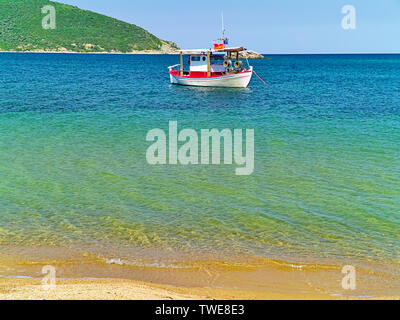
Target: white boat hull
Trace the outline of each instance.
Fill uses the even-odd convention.
[[[204,78],[193,78],[183,77],[177,76],[170,74],[170,80],[172,84],[175,84],[187,86],[212,87],[220,87],[243,88],[247,88],[252,78],[253,70],[250,66],[250,72],[241,73],[223,76],[218,77]]]

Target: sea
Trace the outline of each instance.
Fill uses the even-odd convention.
[[[68,250],[94,256],[106,263],[173,267],[181,262],[212,257],[221,261],[233,261],[242,257],[255,257],[304,265],[356,265],[368,270],[387,273],[398,278],[400,273],[400,55],[266,55],[268,59],[248,61],[266,84],[254,76],[248,88],[205,88],[170,85],[168,67],[180,62],[176,55],[116,55],[80,54],[0,53],[0,255],[19,255],[33,261],[45,252],[61,251],[57,259],[69,259]],[[191,129],[199,133],[206,129],[254,130],[254,171],[249,175],[235,175],[236,164],[150,165],[145,155],[153,143],[146,140],[149,130],[160,129],[168,134],[170,121],[177,121],[178,130]],[[20,269],[15,276],[25,275]]]

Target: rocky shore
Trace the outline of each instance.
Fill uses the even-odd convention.
[[[239,55],[239,59],[265,59],[265,57],[261,54],[258,53],[254,51],[248,50],[250,51],[241,52]],[[233,56],[234,57],[236,57],[235,53]],[[227,58],[227,56],[224,57]]]

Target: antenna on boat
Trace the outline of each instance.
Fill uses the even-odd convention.
[[[226,45],[228,44],[228,40],[225,36],[225,33],[226,29],[225,31],[224,20],[224,14],[222,11],[221,15],[222,19],[222,37],[223,38],[219,39],[222,43],[224,47]]]
[[[221,15],[222,15],[222,39],[225,39],[225,33],[224,20],[224,16],[223,11]]]
[[[219,50],[225,49],[229,42],[228,38],[225,37],[225,32],[224,19],[224,15],[222,11],[221,15],[222,19],[222,37],[217,39],[218,40],[213,40],[215,41],[214,45],[214,49]]]

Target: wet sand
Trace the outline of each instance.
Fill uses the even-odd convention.
[[[59,280],[54,289],[45,289],[42,285],[40,279],[0,279],[0,300],[345,300],[362,299],[351,297],[334,297],[329,295],[319,294],[284,294],[265,292],[234,290],[195,288],[186,288],[151,284],[130,280],[92,279],[68,280]],[[387,300],[400,300],[400,297],[379,297],[377,298],[364,298],[370,300],[374,299]]]
[[[397,273],[389,269],[385,271],[378,265],[373,269],[357,265],[357,290],[345,290],[342,286],[343,277],[342,264],[299,264],[251,256],[236,257],[235,261],[228,259],[176,259],[174,263],[165,262],[161,264],[143,260],[135,259],[130,262],[123,259],[105,260],[102,256],[53,248],[33,249],[0,247],[0,299],[65,299],[158,300],[182,300],[193,299],[198,300],[227,299],[242,300],[287,299],[291,300],[316,299],[377,299],[400,298],[400,280]],[[42,286],[43,266],[53,266],[56,271],[56,288],[47,292]]]
[[[332,269],[304,270],[300,268],[279,267],[275,268],[270,266],[262,268],[229,268],[230,270],[215,269],[193,270],[159,270],[146,268],[142,270],[129,268],[122,266],[108,266],[104,271],[103,276],[118,274],[122,276],[129,274],[136,279],[115,279],[83,277],[78,279],[58,277],[54,289],[48,289],[42,286],[42,276],[37,275],[33,277],[25,276],[0,276],[0,300],[151,300],[321,300],[386,299],[400,299],[398,292],[395,288],[396,278],[390,286],[390,279],[383,280],[375,275],[358,274],[357,290],[349,291],[341,289],[341,281],[342,277],[340,270]],[[79,269],[73,267],[71,272]],[[119,268],[125,272],[120,273]]]

